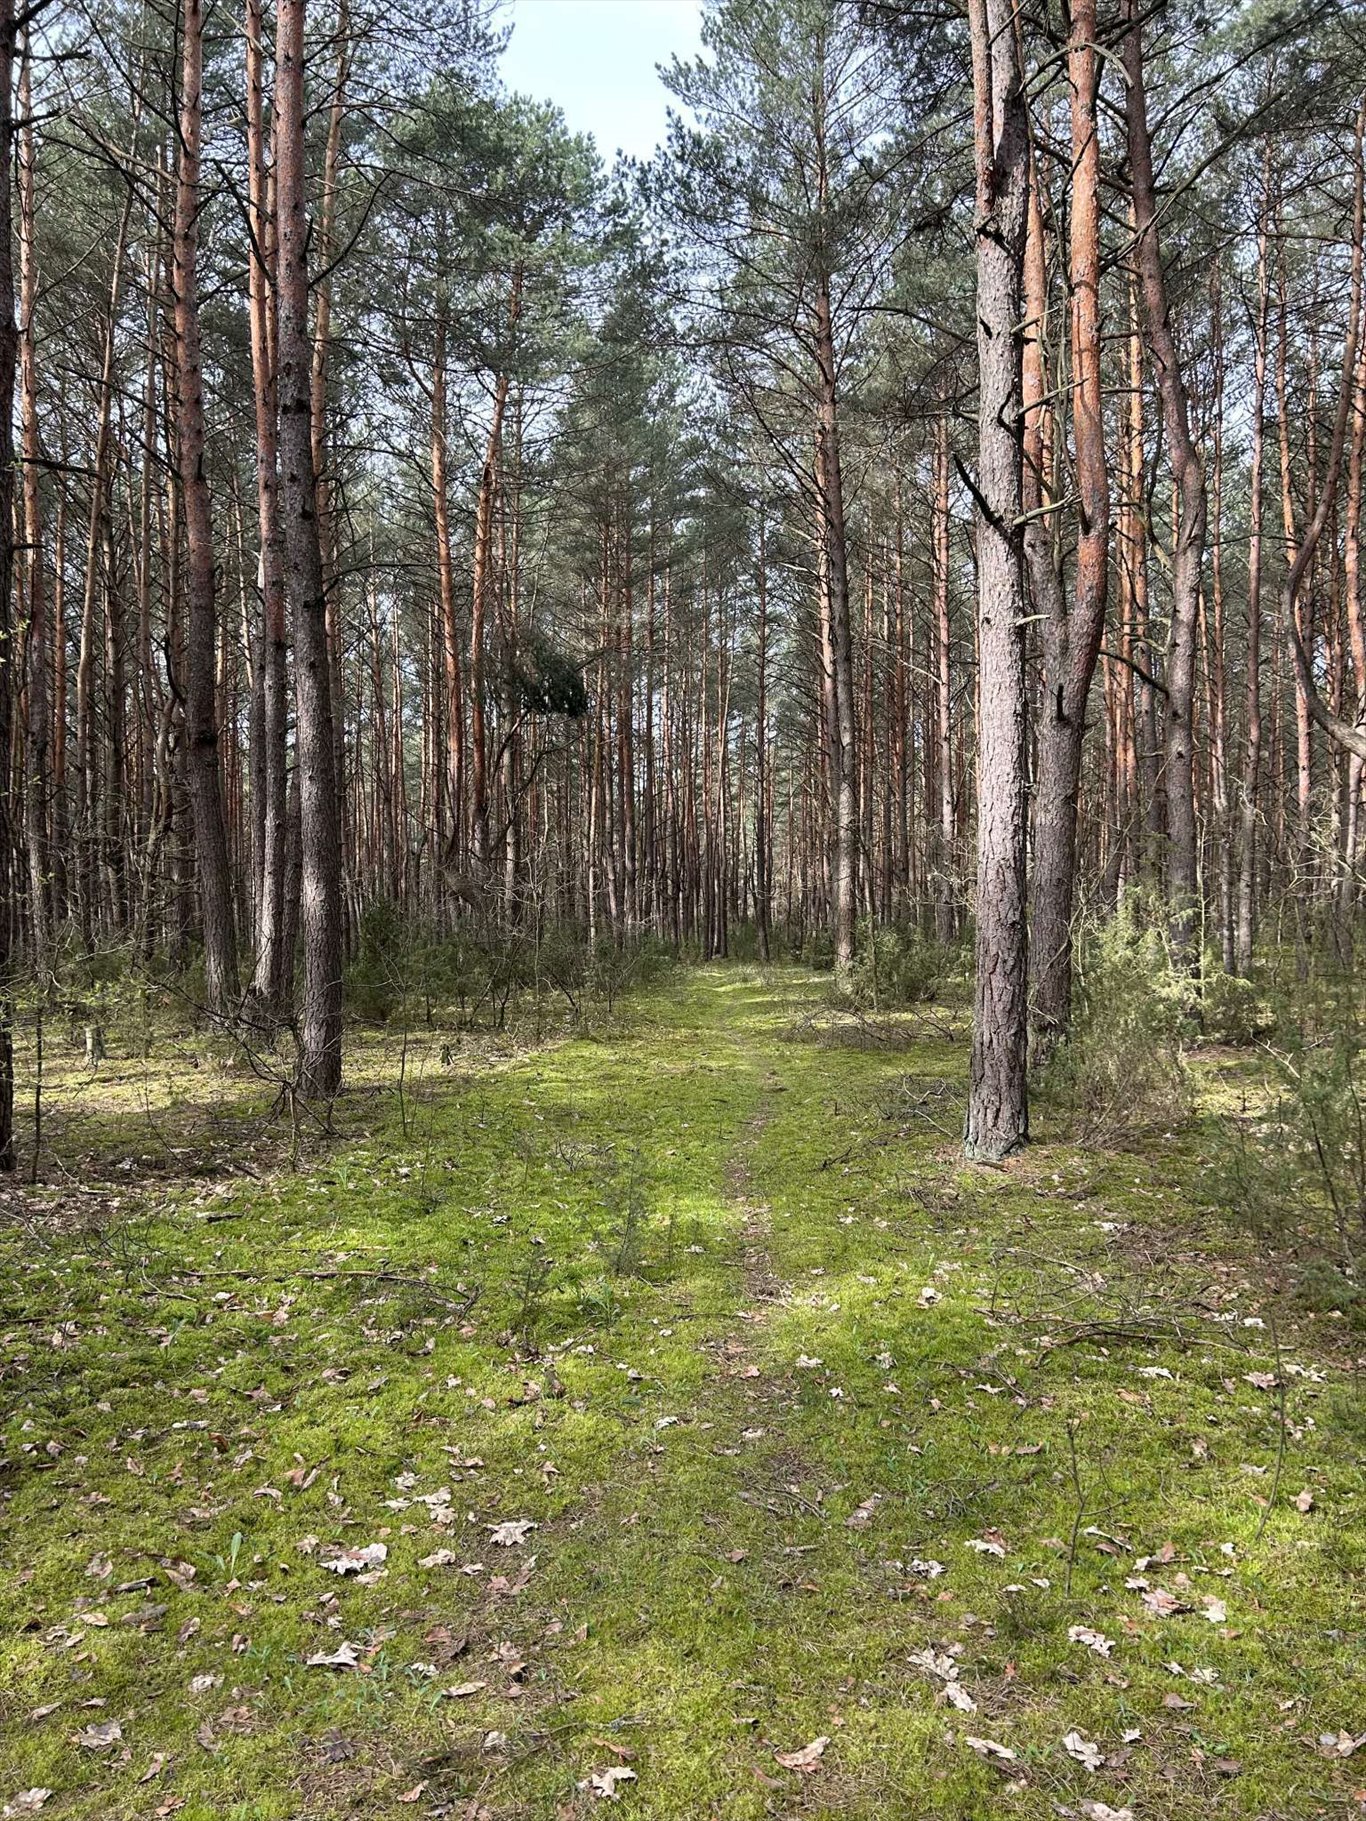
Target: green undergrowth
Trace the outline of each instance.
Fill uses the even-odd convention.
[[[520,1053],[363,1044],[330,1141],[304,1132],[297,1170],[269,1114],[271,1084],[204,1067],[108,1068],[67,1105],[43,1182],[7,1210],[0,1364],[4,1382],[0,1803],[46,1788],[45,1815],[266,1821],[362,1816],[576,1817],[612,1792],[626,1813],[665,1818],[1082,1816],[1339,1815],[1361,1806],[1355,1739],[1366,1727],[1361,1498],[1366,1419],[1347,1321],[1294,1300],[1249,1236],[1209,1210],[1202,1127],[1119,1151],[1041,1141],[1005,1170],[964,1170],[956,1157],[966,1046],[962,1014],[935,1004],[889,1014],[832,1011],[817,975],[720,966],[678,973],[635,994],[613,1030]]]

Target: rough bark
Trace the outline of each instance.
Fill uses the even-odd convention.
[[[979,713],[976,974],[965,1153],[970,1159],[1001,1160],[1028,1141],[1027,1026],[1025,613],[1022,533],[1022,351],[1020,334],[1028,184],[1027,118],[1019,56],[1007,0],[969,0],[974,92],[975,202],[979,376],[978,573]]]
[[[307,209],[305,195],[303,44],[306,0],[280,0],[277,10],[275,140],[278,231],[278,365],[280,504],[287,597],[290,605],[295,655],[296,741],[300,804],[300,912],[304,957],[303,993],[298,1022],[300,1091],[308,1098],[330,1098],[340,1087],[342,1063],[341,821],[333,735],[330,661],[312,433]]]

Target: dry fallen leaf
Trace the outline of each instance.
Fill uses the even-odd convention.
[[[1174,1595],[1164,1588],[1159,1587],[1148,1589],[1142,1593],[1142,1602],[1153,1615],[1160,1617],[1168,1617],[1186,1610],[1184,1604]]]
[[[1003,1541],[996,1537],[988,1537],[968,1539],[966,1546],[978,1553],[998,1558],[1005,1558],[1006,1550]]]
[[[1315,1496],[1311,1489],[1305,1488],[1298,1493],[1294,1501],[1295,1508],[1302,1514],[1307,1514],[1315,1508]]]
[[[1074,1729],[1065,1735],[1062,1742],[1069,1755],[1091,1771],[1099,1770],[1104,1764],[1104,1754],[1099,1745],[1087,1739],[1079,1732]]]
[[[846,1527],[857,1530],[867,1529],[878,1506],[882,1501],[882,1495],[874,1494],[862,1502],[857,1508],[845,1521]]]
[[[310,1667],[345,1669],[352,1669],[358,1667],[359,1659],[356,1646],[344,1640],[334,1653],[316,1652],[305,1659],[305,1666]]]
[[[618,1784],[637,1780],[637,1773],[628,1767],[612,1766],[600,1772],[591,1773],[585,1784],[579,1786],[590,1788],[597,1799],[614,1800],[619,1799]]]
[[[122,1740],[122,1729],[117,1719],[92,1725],[84,1729],[74,1736],[74,1742],[83,1748],[94,1751],[105,1751]]]
[[[1366,1733],[1359,1735],[1353,1735],[1344,1729],[1335,1734],[1325,1732],[1319,1736],[1319,1745],[1326,1756],[1340,1758],[1351,1757],[1366,1741]]]
[[[487,1688],[487,1682],[482,1680],[476,1680],[449,1687],[440,1691],[445,1698],[456,1699],[463,1699],[471,1697]]]
[[[1014,1750],[990,1739],[964,1735],[965,1741],[970,1748],[984,1758],[999,1760],[1005,1762],[1013,1762],[1017,1759]]]
[[[36,1813],[46,1804],[54,1792],[47,1788],[35,1787],[18,1793],[0,1812],[5,1817],[15,1817]]]
[[[798,1770],[808,1774],[814,1773],[818,1768],[824,1752],[830,1741],[827,1736],[820,1736],[804,1747],[788,1753],[774,1752],[776,1763],[787,1769]]]
[[[336,1553],[321,1560],[321,1567],[340,1576],[360,1573],[377,1567],[387,1559],[388,1549],[384,1543],[376,1542],[359,1548],[339,1549]]]
[[[1095,1629],[1081,1625],[1074,1625],[1069,1628],[1068,1637],[1070,1642],[1082,1644],[1100,1656],[1108,1658],[1114,1647],[1114,1641]]]
[[[521,1545],[530,1531],[538,1527],[533,1521],[522,1519],[505,1521],[488,1527],[490,1534],[490,1539],[494,1544],[505,1547],[516,1547]]]
[[[1080,1813],[1089,1821],[1134,1821],[1132,1808],[1126,1807],[1115,1809],[1100,1801],[1083,1801],[1080,1805]]]

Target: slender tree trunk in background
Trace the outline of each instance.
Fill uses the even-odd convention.
[[[14,479],[13,408],[18,348],[13,263],[13,212],[11,170],[14,133],[13,74],[16,43],[14,0],[0,0],[0,754],[9,764],[19,683],[13,608],[14,544]],[[18,908],[14,898],[15,834],[11,819],[11,792],[0,789],[0,1173],[13,1172],[16,1162],[14,1131],[13,978],[18,932]]]
[[[186,528],[187,627],[184,682],[188,780],[194,833],[209,1012],[221,1018],[234,1012],[238,991],[235,921],[221,777],[216,689],[217,626],[215,569],[209,488],[205,468],[205,425],[197,276],[199,194],[202,124],[203,0],[184,0],[182,11],[182,87],[179,118],[180,134],[174,240],[178,431],[178,461]]]
[[[111,425],[115,386],[116,329],[122,298],[124,256],[134,191],[129,187],[113,245],[108,314],[104,328],[101,370],[91,466],[89,511],[76,682],[76,755],[75,828],[80,928],[85,947],[92,948],[100,921],[98,895],[100,840],[98,828],[99,778],[95,695],[97,679],[97,620],[106,520],[109,514],[109,468],[111,457]]]
[[[342,669],[341,601],[337,583],[331,480],[328,464],[327,407],[332,295],[331,278],[337,204],[339,163],[351,54],[351,24],[348,0],[339,0],[335,32],[337,54],[323,157],[321,195],[310,241],[320,275],[314,287],[315,313],[310,360],[310,430],[317,501],[317,521],[324,589],[334,773],[339,791],[345,791],[345,717]],[[347,862],[347,822],[344,814],[338,813],[344,876]],[[348,932],[346,898],[342,899],[342,940],[345,945]]]
[[[51,779],[50,786],[52,842],[49,850],[52,866],[54,908],[59,921],[70,917],[70,875],[68,864],[69,809],[67,787],[68,654],[65,607],[66,506],[65,496],[59,496],[56,507],[53,542]]]
[[[472,854],[482,882],[490,864],[488,778],[488,744],[485,702],[485,654],[487,611],[493,548],[493,517],[498,487],[502,426],[509,386],[508,375],[500,375],[496,383],[493,412],[476,506],[473,558],[469,678],[471,713]]]
[[[1275,381],[1282,526],[1287,564],[1294,564],[1297,551],[1296,513],[1293,486],[1289,386],[1290,347],[1288,283],[1283,207],[1278,204],[1276,224],[1277,256],[1278,324]],[[1295,805],[1292,860],[1302,887],[1311,887],[1313,860],[1311,848],[1312,784],[1311,711],[1303,682],[1297,675],[1295,683]],[[1312,655],[1315,643],[1311,590],[1298,592],[1295,604],[1295,631]],[[1311,361],[1307,439],[1308,509],[1312,515],[1316,475],[1313,398],[1315,379]],[[1302,923],[1303,898],[1296,896],[1297,919]]]
[[[277,11],[275,157],[278,230],[278,365],[280,500],[287,596],[291,607],[295,655],[297,777],[300,795],[301,918],[304,952],[304,983],[299,1029],[299,1086],[308,1098],[331,1098],[340,1087],[342,1062],[341,817],[333,738],[330,660],[312,442],[308,251],[305,179],[303,53],[306,0],[279,0]]]
[[[839,437],[836,363],[828,284],[822,281],[817,291],[815,347],[819,378],[816,460],[828,592],[835,737],[831,754],[834,825],[832,893],[832,926],[836,980],[845,981],[853,965],[857,883],[858,806],[854,687],[845,512]]]
[[[1128,400],[1125,445],[1125,554],[1123,572],[1125,587],[1124,633],[1126,653],[1137,668],[1133,680],[1135,821],[1131,844],[1138,874],[1149,887],[1161,879],[1164,820],[1160,786],[1161,772],[1156,680],[1157,658],[1150,634],[1143,351],[1137,277],[1131,275],[1129,289],[1126,375]],[[1132,235],[1135,219],[1131,204],[1129,227]]]
[[[1173,948],[1186,962],[1197,963],[1197,837],[1194,800],[1193,711],[1198,611],[1206,528],[1206,496],[1202,462],[1191,435],[1188,398],[1174,339],[1157,226],[1157,206],[1146,98],[1141,26],[1137,0],[1126,0],[1127,29],[1124,47],[1127,137],[1136,230],[1134,257],[1179,503],[1172,559],[1172,600],[1166,671],[1165,799],[1167,812],[1169,917]]]
[[[431,478],[435,526],[439,625],[444,693],[445,761],[444,781],[450,816],[443,858],[458,867],[463,860],[465,774],[464,699],[449,511],[446,345],[447,321],[444,287],[438,289],[431,387]]]
[[[1022,536],[1022,353],[1020,336],[1028,186],[1027,108],[1012,18],[1005,0],[968,0],[973,70],[976,185],[975,211],[979,372],[978,637],[979,652],[978,831],[976,974],[965,1154],[972,1159],[1001,1160],[1028,1139],[1027,1078],[1026,762],[1025,603]]]
[[[1363,613],[1361,574],[1361,528],[1364,458],[1366,454],[1366,336],[1359,335],[1358,362],[1352,417],[1344,533],[1344,595],[1354,688],[1355,718],[1359,723],[1366,714],[1366,617]],[[1339,889],[1339,918],[1349,941],[1357,895],[1361,845],[1360,820],[1362,807],[1363,763],[1361,756],[1349,752],[1347,771],[1347,808]]]
[[[914,794],[914,644],[905,586],[905,542],[902,486],[898,478],[895,489],[894,602],[895,612],[894,716],[896,729],[895,825],[899,860],[897,914],[906,915],[914,895],[916,881],[911,845],[910,812]]]
[[[1044,683],[1034,815],[1034,896],[1031,935],[1034,1035],[1038,1059],[1043,1060],[1070,1028],[1078,807],[1086,713],[1106,619],[1110,520],[1101,369],[1102,323],[1100,305],[1100,150],[1097,111],[1100,72],[1096,0],[1073,0],[1068,53],[1071,110],[1070,303],[1071,392],[1079,524],[1073,601],[1067,611],[1060,584],[1043,620]]]
[[[263,76],[265,57],[263,0],[246,0],[246,48],[247,143],[251,237],[249,272],[250,335],[255,402],[259,583],[262,600],[262,636],[260,641],[263,814],[261,818],[260,896],[256,916],[256,963],[252,987],[254,1001],[269,1023],[287,1006],[292,985],[293,957],[285,942],[285,893],[288,798],[288,632],[278,504],[275,276],[275,226],[271,202],[264,120]]]
[[[767,707],[768,609],[766,531],[764,508],[760,505],[758,530],[756,696],[754,837],[757,947],[760,960],[767,962],[770,958],[770,903],[771,893],[768,814],[768,712]]]
[[[1363,167],[1363,137],[1366,132],[1366,106],[1364,102],[1355,122],[1355,188],[1349,312],[1341,382],[1327,466],[1310,521],[1288,567],[1280,595],[1280,615],[1290,641],[1296,677],[1310,716],[1340,748],[1366,762],[1366,726],[1348,721],[1324,701],[1314,676],[1312,658],[1297,613],[1299,592],[1307,577],[1336,502],[1356,393],[1357,347],[1361,333],[1364,239],[1366,232],[1366,171]]]
[[[510,387],[510,373],[497,375],[488,437],[476,505],[472,574],[472,601],[469,669],[472,818],[471,836],[473,856],[482,884],[490,863],[488,769],[484,664],[493,553],[494,514],[500,485],[502,429]],[[521,317],[523,278],[520,268],[513,273],[506,324],[511,337]]]
[[[51,792],[51,736],[46,575],[44,559],[40,483],[42,454],[38,418],[38,390],[35,316],[39,294],[35,237],[35,163],[30,42],[26,31],[20,68],[18,160],[20,283],[19,339],[20,403],[23,467],[23,516],[29,628],[27,680],[28,716],[24,810],[29,882],[29,902],[34,964],[41,977],[48,965],[51,933],[51,890],[49,844]]]
[[[1235,959],[1233,847],[1229,805],[1227,745],[1226,635],[1222,536],[1224,469],[1224,409],[1225,363],[1221,290],[1217,265],[1211,277],[1213,458],[1211,502],[1211,589],[1205,650],[1209,711],[1209,755],[1215,870],[1218,892],[1218,930],[1223,971],[1234,972]]]
[[[931,530],[936,669],[938,814],[935,843],[935,925],[937,941],[950,944],[955,934],[956,898],[954,871],[955,818],[953,776],[949,508],[949,429],[947,411],[941,410],[935,419]]]

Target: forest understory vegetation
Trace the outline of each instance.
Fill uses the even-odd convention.
[[[960,1160],[970,993],[964,952],[920,940],[906,989],[888,963],[877,1002],[801,962],[697,964],[643,955],[552,1020],[525,982],[505,1000],[470,983],[468,960],[347,1034],[352,1063],[331,1124],[290,1136],[270,1082],[160,989],[105,1007],[103,1057],[90,1068],[80,1027],[49,1038],[46,1146],[37,1184],[6,1207],[3,1344],[9,1605],[3,1637],[4,1789],[49,1789],[52,1812],[112,1816],[587,1815],[607,1788],[648,1816],[1104,1814],[1328,1815],[1359,1803],[1361,1497],[1362,1159],[1343,1143],[1355,1118],[1354,973],[1266,956],[1255,1007],[1205,1033],[1138,918],[1083,941],[1078,1056],[1051,1063],[1030,1150],[998,1167]]]

